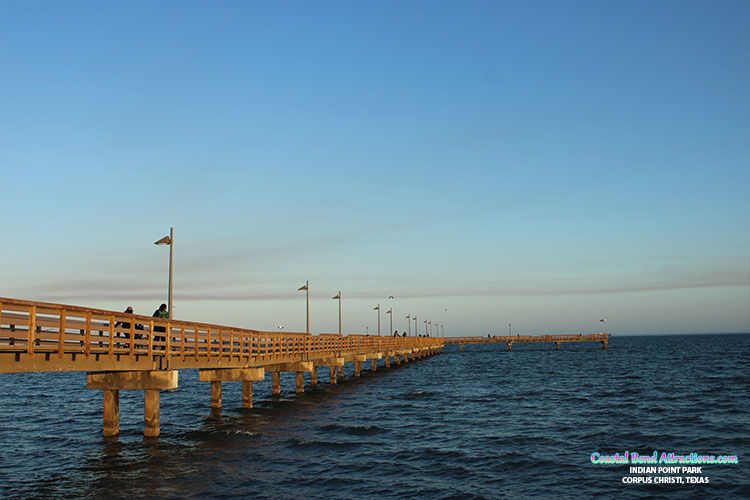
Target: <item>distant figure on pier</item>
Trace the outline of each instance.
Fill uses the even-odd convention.
[[[407,336],[407,332],[405,330],[402,336],[405,337]]]
[[[123,337],[130,339],[130,333],[131,323],[129,322],[124,321],[120,322],[116,322],[114,326],[116,328],[120,327],[129,331],[121,332]],[[126,314],[134,314],[133,308],[129,305],[124,312]],[[144,330],[143,325],[136,323],[134,327],[135,330]],[[135,339],[142,339],[143,335],[139,333],[134,334]],[[126,342],[125,347],[129,346]],[[135,347],[144,347],[136,345]]]
[[[164,319],[169,319],[169,314],[167,310],[167,304],[162,303],[158,309],[153,313],[152,317]],[[165,327],[161,326],[154,326],[154,332],[166,332]],[[154,341],[165,341],[165,336],[154,336]]]
[[[129,339],[130,335],[129,330],[131,325],[129,322],[116,322],[114,326],[116,328],[121,327],[128,331],[122,332],[120,335],[118,332],[117,336],[123,335],[122,336]],[[133,308],[129,305],[124,312],[126,314],[133,314]]]
[[[130,323],[128,322],[116,322],[114,326],[115,328],[120,327],[124,329],[129,329],[130,327]],[[133,309],[130,305],[125,309],[124,313],[127,314],[133,314]],[[129,333],[127,333],[123,334],[127,337],[129,336]]]
[[[398,335],[397,329],[396,332],[395,330],[393,336],[395,337],[399,336]]]

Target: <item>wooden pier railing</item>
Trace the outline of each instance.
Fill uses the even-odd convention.
[[[0,297],[0,372],[121,370],[199,368],[238,368],[317,359],[352,354],[441,345],[440,340],[420,337],[386,337],[362,335],[317,334],[268,332],[203,323],[158,318],[76,306],[19,300]]]

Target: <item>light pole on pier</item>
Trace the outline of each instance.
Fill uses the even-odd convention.
[[[343,334],[342,333],[342,325],[341,304],[341,292],[339,291],[337,295],[331,298],[334,300],[338,300],[339,302],[339,335]]]
[[[170,227],[170,235],[166,236],[155,242],[156,245],[169,245],[170,249],[169,268],[169,278],[168,301],[168,317],[171,321],[173,314],[172,308],[173,272],[173,229],[174,228]]]
[[[408,335],[411,336],[411,317],[409,312],[405,318],[407,319],[408,327]]]
[[[389,319],[389,325],[390,327],[389,336],[392,336],[393,334],[392,315],[392,308],[389,308],[389,310],[385,312],[387,313],[385,314],[389,314],[390,318]]]
[[[377,310],[378,312],[378,336],[380,336],[380,306],[379,304],[372,310]]]
[[[413,319],[415,323],[415,336],[418,336],[418,325],[417,318],[416,314],[413,318]]]
[[[428,332],[427,331],[428,326],[427,325],[428,322],[429,321],[425,320],[423,322],[425,325],[425,334],[426,336]]]
[[[306,333],[310,334],[309,315],[309,280],[306,280],[306,284],[299,288],[298,291],[306,291]]]
[[[428,336],[432,336],[432,324],[431,320],[428,322],[429,328]]]
[[[605,325],[606,319],[600,319],[601,327],[601,333],[603,334],[605,330]]]

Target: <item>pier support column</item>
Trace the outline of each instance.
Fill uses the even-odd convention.
[[[514,343],[510,342],[506,345],[508,345],[508,351],[512,351],[513,345],[513,344]]]
[[[343,375],[343,365],[338,367],[337,368],[337,379],[339,380],[343,380],[344,376]]]
[[[317,384],[317,367],[314,367],[312,371],[310,373],[310,382],[311,386],[316,386]]]
[[[265,372],[272,372],[272,394],[280,394],[280,372],[296,372],[296,391],[299,393],[304,391],[304,372],[312,372],[314,368],[312,361],[300,361],[298,362],[282,363],[273,365],[269,365],[264,367]]]
[[[119,434],[119,389],[109,389],[107,390],[103,390],[103,436],[115,436]]]
[[[396,365],[400,365],[401,363],[401,355],[399,354],[395,354],[394,357],[394,362]]]
[[[460,344],[461,352],[464,352],[464,344]]]
[[[174,370],[154,371],[136,371],[90,372],[86,375],[87,389],[104,391],[104,416],[103,435],[112,436],[119,434],[119,390],[144,390],[144,435],[148,437],[154,437],[159,435],[159,391],[178,388],[178,372]]]
[[[203,382],[211,382],[211,407],[217,409],[222,407],[221,388],[221,382],[238,381],[242,382],[242,406],[245,408],[252,408],[252,381],[263,381],[265,377],[265,370],[261,367],[253,368],[235,368],[199,369],[199,380]]]
[[[608,342],[606,341],[602,341],[602,345],[605,350],[608,348]]]
[[[242,404],[243,408],[253,408],[253,382],[249,381],[242,381]]]
[[[211,408],[217,409],[221,408],[222,403],[221,398],[221,381],[213,381],[209,384],[211,384]]]
[[[555,342],[556,346],[556,350],[558,350],[559,352],[560,348],[560,342]]]
[[[385,368],[390,368],[390,357],[391,356],[387,355],[384,360]]]
[[[372,359],[371,362],[371,371],[375,372],[376,370],[377,372],[377,359]]]
[[[361,373],[361,362],[359,361],[354,361],[354,376],[356,377],[360,377]]]
[[[334,384],[337,382],[336,377],[336,367],[344,365],[344,357],[335,357],[331,358],[317,359],[313,361],[313,366],[311,372],[311,384],[314,385],[312,376],[315,375],[315,383],[317,383],[317,377],[316,373],[317,367],[329,367],[329,383]]]
[[[144,404],[144,436],[149,437],[157,437],[160,433],[160,389],[148,389],[144,391],[145,395]]]

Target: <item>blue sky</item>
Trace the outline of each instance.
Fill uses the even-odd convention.
[[[330,298],[342,290],[345,332],[373,332],[378,322],[374,306],[394,307],[395,329],[404,330],[406,313],[444,324],[446,335],[504,333],[511,321],[515,333],[596,332],[603,316],[611,333],[750,332],[750,63],[750,5],[746,2],[539,2],[408,1],[394,2],[108,1],[0,1],[0,154],[3,244],[0,248],[0,296],[150,312],[166,299],[168,250],[152,244],[175,226],[175,317],[259,329],[304,331],[304,295],[296,289],[310,279],[312,331],[337,331],[337,303]]]

